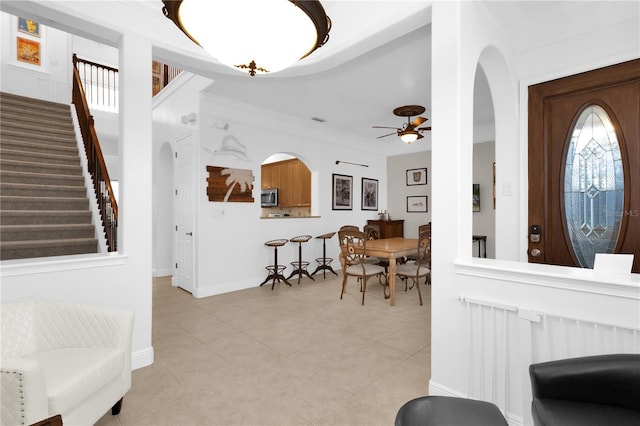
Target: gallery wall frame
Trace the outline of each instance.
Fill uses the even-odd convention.
[[[332,174],[332,210],[352,210],[353,208],[352,204],[353,200],[353,176],[337,174]]]
[[[473,184],[472,194],[473,212],[479,212],[480,210],[480,185],[478,184]]]
[[[406,170],[406,186],[423,185],[427,185],[427,168],[417,168],[415,169],[410,169]]]
[[[18,21],[17,30],[20,32],[36,37],[40,37],[40,26],[39,22],[29,19],[21,17],[18,17]]]
[[[378,180],[362,177],[361,206],[361,210],[371,210],[378,211]]]
[[[428,196],[424,195],[425,196],[407,196],[407,212],[414,213],[428,212]]]
[[[41,63],[41,46],[40,42],[33,40],[28,39],[21,37],[17,37],[17,42],[16,53],[17,51],[16,59],[21,62],[39,66]]]

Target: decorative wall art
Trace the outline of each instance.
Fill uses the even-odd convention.
[[[353,177],[348,175],[332,174],[332,210],[352,210],[353,182]]]
[[[20,37],[17,37],[17,44],[16,59],[21,62],[25,62],[34,65],[41,65],[41,47],[40,42]]]
[[[495,211],[496,207],[496,164],[497,163],[493,162],[493,208]]]
[[[254,199],[252,195],[254,177],[252,170],[239,169],[211,166],[207,166],[207,170],[209,174],[208,181],[207,193],[209,201],[216,202],[242,202],[253,203]]]
[[[480,185],[478,184],[473,184],[473,212],[479,212],[480,210]]]
[[[428,212],[428,196],[407,196],[407,212]]]
[[[419,168],[417,169],[412,169],[406,170],[406,186],[421,185],[427,185],[427,168]]]
[[[378,180],[366,178],[362,178],[362,191],[361,210],[371,210],[378,211]]]
[[[18,28],[17,26],[18,31],[31,35],[31,36],[40,37],[40,26],[39,22],[31,20],[26,18],[18,17]]]

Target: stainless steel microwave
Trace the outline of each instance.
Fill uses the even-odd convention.
[[[278,188],[270,188],[268,189],[261,189],[261,207],[278,207]]]

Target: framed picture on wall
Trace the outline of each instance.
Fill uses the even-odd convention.
[[[31,36],[40,37],[40,26],[39,22],[29,19],[21,17],[18,17],[18,28],[17,26],[18,31],[31,35]]]
[[[407,196],[407,212],[428,212],[428,196]]]
[[[419,168],[417,169],[412,169],[406,170],[406,186],[421,185],[427,185],[427,168]]]
[[[41,57],[40,42],[20,37],[17,37],[17,55],[16,59],[19,61],[28,63],[34,65],[40,65],[41,61]]]
[[[371,210],[378,211],[378,180],[366,178],[362,178],[362,191],[361,210]]]
[[[332,174],[332,210],[352,210],[353,186],[353,177],[348,175]]]
[[[479,212],[480,210],[480,185],[478,184],[473,184],[473,212]]]

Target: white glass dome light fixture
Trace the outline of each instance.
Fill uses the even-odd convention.
[[[193,41],[223,64],[238,70],[247,70],[251,76],[261,73],[273,73],[284,69],[310,54],[328,41],[331,22],[319,1],[313,0],[296,1],[292,0],[164,0],[163,14],[168,18]]]
[[[408,144],[410,144],[418,139],[419,135],[417,131],[411,130],[407,130],[409,131],[403,131],[399,132],[399,135],[402,141]]]

